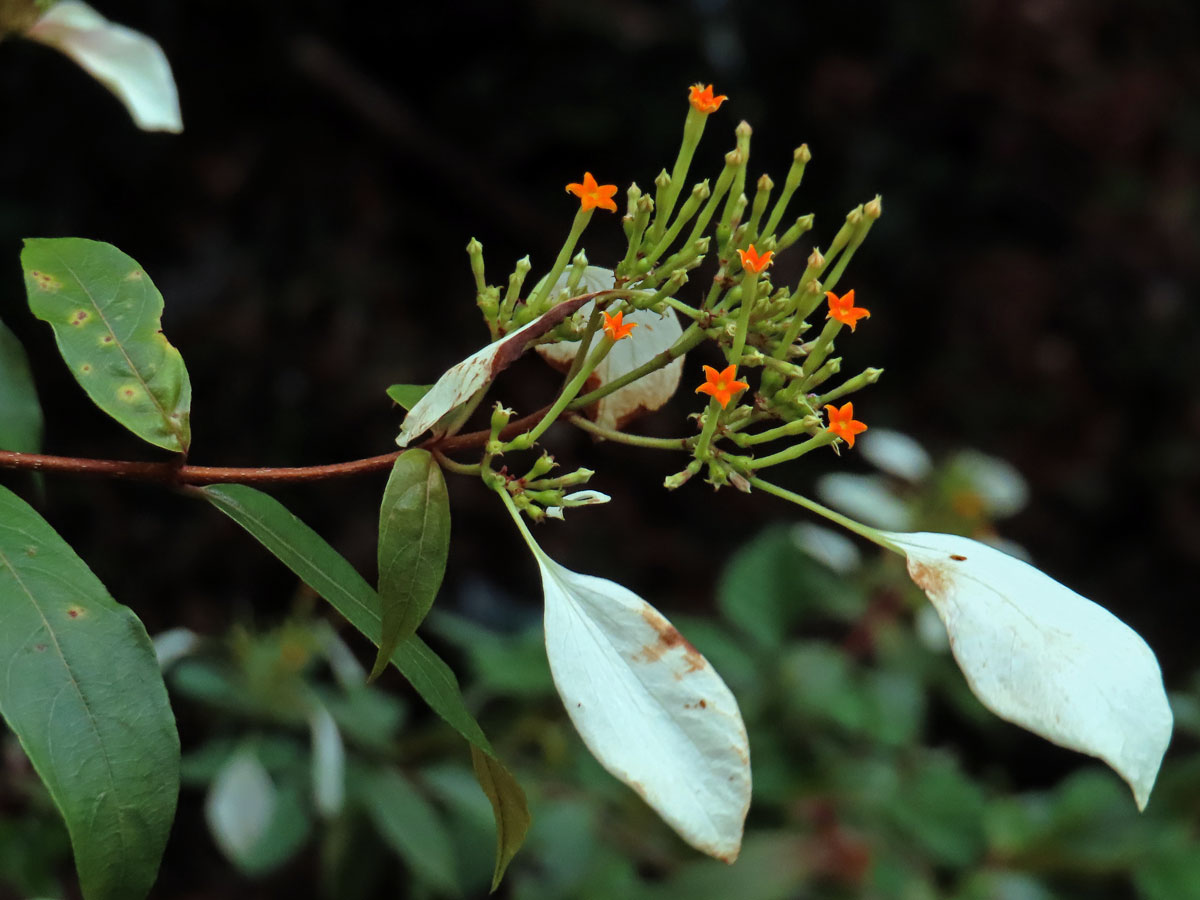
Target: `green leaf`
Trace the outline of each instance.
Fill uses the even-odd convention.
[[[381,503],[378,550],[379,592],[382,616],[382,638],[370,678],[375,679],[383,672],[397,644],[413,635],[433,604],[445,572],[450,538],[450,511],[445,481],[440,467],[428,451],[413,449],[400,455],[395,462]]]
[[[89,568],[34,510],[6,489],[0,487],[0,666],[6,674],[0,685],[0,711],[22,745],[65,820],[72,841],[82,892],[86,900],[124,900],[146,896],[154,881],[173,818],[179,786],[179,741],[154,649],[139,619],[127,608],[115,602]]]
[[[888,804],[887,813],[895,826],[905,833],[936,863],[956,867],[968,867],[977,865],[986,848],[986,838],[983,827],[984,799],[981,788],[964,774],[951,758],[931,754],[911,772],[906,771],[898,793]]]
[[[865,598],[861,589],[850,580],[818,563],[805,552],[788,527],[775,527],[767,530],[737,551],[721,575],[717,589],[717,603],[723,617],[765,648],[779,650],[795,623],[822,618],[852,622],[865,609]]]
[[[39,452],[41,448],[43,418],[24,349],[17,337],[0,321],[0,449],[22,452]]]
[[[498,887],[508,866],[525,840],[531,821],[523,791],[511,773],[493,757],[472,746],[471,751],[473,768],[477,779],[491,803],[497,827],[497,852],[492,884],[492,892]]]
[[[434,385],[395,384],[385,390],[390,399],[407,411],[411,409]]]
[[[439,638],[452,644],[464,653],[469,666],[473,688],[485,690],[489,695],[527,700],[554,696],[555,690],[546,655],[544,633],[540,619],[514,633],[501,633],[452,613],[436,610],[427,621],[428,626]]]
[[[161,323],[163,298],[139,264],[110,244],[78,238],[27,239],[21,256],[30,308],[34,315],[51,325],[64,362],[95,404],[145,441],[171,451],[186,452],[190,443],[191,384],[181,356],[162,334]]]
[[[274,498],[250,487],[239,485],[214,485],[195,491],[249,532],[314,591],[331,603],[349,622],[377,646],[381,640],[382,626],[377,594],[347,560]],[[512,846],[512,839],[524,833],[519,822],[529,820],[523,791],[497,757],[484,733],[468,709],[452,670],[416,634],[398,644],[390,659],[431,708],[467,740],[490,758],[489,781],[503,784],[504,805],[493,805],[498,833]],[[491,791],[476,768],[481,785],[491,799]],[[497,872],[502,874],[501,858],[497,859]]]
[[[461,894],[451,839],[441,815],[415,788],[404,775],[391,767],[361,773],[354,781],[356,798],[369,815],[382,838],[400,857],[411,871],[436,889],[438,893]]]

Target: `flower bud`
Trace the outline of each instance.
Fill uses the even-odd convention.
[[[481,293],[487,288],[484,270],[483,249],[482,244],[473,237],[465,247],[470,259],[471,269],[475,280],[478,294]]]

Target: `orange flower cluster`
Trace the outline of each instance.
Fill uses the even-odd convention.
[[[617,206],[613,198],[617,190],[617,185],[599,185],[590,172],[585,172],[583,183],[571,183],[566,186],[566,191],[580,198],[582,211],[598,208],[613,212],[617,212]]]
[[[623,311],[618,312],[614,315],[610,315],[607,311],[603,311],[603,330],[614,342],[630,336],[633,328],[639,325],[635,322],[623,323]]]
[[[850,327],[854,332],[858,319],[870,317],[870,313],[866,308],[854,307],[855,293],[853,288],[839,299],[834,292],[826,292],[829,309],[826,318],[832,318]]]
[[[736,380],[736,366],[730,365],[720,372],[712,366],[703,365],[706,381],[696,388],[696,393],[705,393],[713,397],[725,408],[734,395],[749,387],[748,383]]]
[[[862,422],[853,419],[853,403],[849,402],[839,409],[830,403],[825,405],[829,421],[826,429],[846,441],[848,447],[853,447],[855,442],[855,436],[867,430],[868,426]]]

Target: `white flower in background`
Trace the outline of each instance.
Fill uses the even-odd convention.
[[[904,530],[912,526],[912,518],[907,504],[896,495],[887,479],[883,476],[836,472],[821,476],[816,483],[817,494],[827,503],[858,520],[873,526],[893,530]]]
[[[839,574],[845,574],[858,568],[861,563],[861,555],[856,545],[844,535],[824,527],[805,522],[794,525],[789,533],[795,545],[816,560]]]
[[[882,428],[873,428],[859,439],[859,449],[863,457],[881,471],[912,483],[918,483],[928,476],[933,466],[931,457],[916,440],[900,432]]]

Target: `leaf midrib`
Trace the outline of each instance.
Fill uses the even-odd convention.
[[[63,667],[85,713],[96,743],[100,749],[109,788],[114,797],[120,798],[113,773],[111,759],[105,742],[100,732],[97,720],[64,654],[56,633],[38,602],[21,577],[19,572],[4,552],[0,549],[0,564],[11,573],[14,580],[39,616]],[[117,862],[121,872],[119,883],[124,884],[127,854],[122,852]],[[123,826],[126,816],[124,808],[119,799],[116,808],[118,822]],[[127,844],[123,827],[116,830],[123,852]],[[48,752],[52,741],[49,730],[47,736],[47,748]],[[24,748],[25,742],[18,733],[18,738]],[[51,706],[51,713],[57,701],[57,696]],[[8,683],[6,674],[6,696]],[[18,531],[22,536],[27,533]]]

